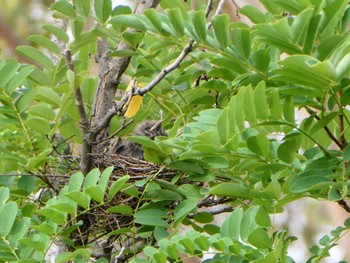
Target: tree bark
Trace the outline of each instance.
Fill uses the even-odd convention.
[[[117,57],[110,58],[107,44],[105,39],[100,39],[98,42],[98,48],[97,61],[100,65],[99,81],[93,106],[93,113],[90,122],[90,132],[83,136],[82,156],[80,164],[83,173],[87,174],[90,170],[92,166],[92,160],[91,153],[102,153],[104,149],[104,144],[99,145],[99,142],[103,141],[103,139],[108,137],[109,133],[108,125],[101,131],[97,133],[91,132],[94,128],[98,127],[102,119],[104,119],[114,107],[114,102],[117,89],[122,75],[128,66],[130,61],[131,57]],[[145,9],[154,8],[159,4],[160,0],[140,0],[137,4],[134,13],[137,14],[141,14]],[[133,50],[133,47],[121,40],[115,50]],[[135,30],[127,29],[131,32]]]

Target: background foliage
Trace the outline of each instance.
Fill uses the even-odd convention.
[[[251,23],[231,22],[228,15],[218,12],[209,21],[206,16],[208,3],[198,2],[194,11],[189,1],[161,0],[159,9],[151,9],[136,15],[126,5],[113,8],[110,0],[58,0],[50,7],[54,17],[68,21],[68,32],[51,23],[42,27],[45,33],[28,37],[35,46],[19,46],[16,51],[36,65],[23,64],[13,59],[0,60],[0,173],[0,222],[4,223],[0,231],[0,261],[5,262],[42,262],[54,243],[63,242],[70,249],[57,257],[56,262],[65,262],[70,259],[83,262],[92,256],[104,262],[108,257],[139,262],[181,262],[182,258],[207,257],[206,262],[294,262],[288,254],[288,247],[295,238],[288,236],[288,230],[276,231],[269,215],[281,213],[287,204],[305,197],[336,202],[346,210],[350,211],[345,201],[348,197],[349,127],[349,81],[350,69],[349,6],[346,0],[287,0],[261,0],[266,12],[249,5],[241,7],[238,15],[248,17]],[[136,124],[147,119],[161,119],[168,136],[155,138],[128,136],[129,140],[143,145],[146,160],[177,171],[177,175],[169,181],[157,178],[157,173],[135,183],[128,174],[109,184],[112,166],[101,172],[95,168],[85,176],[77,170],[78,165],[67,161],[62,155],[79,155],[84,136],[80,128],[81,117],[74,96],[77,89],[81,91],[87,116],[91,118],[98,79],[93,70],[99,39],[105,39],[110,52],[108,57],[130,57],[130,63],[124,74],[148,85],[165,69],[185,53],[184,59],[144,95],[143,104],[132,125],[125,127],[125,119],[117,114],[109,124],[111,133],[121,129],[120,136],[129,135]],[[109,212],[131,216],[134,226],[107,233],[101,239],[113,237],[122,245],[108,255],[94,251],[95,239],[82,246],[74,243],[71,235],[82,223],[81,216],[111,202],[117,194],[138,199],[136,208],[123,204],[111,207]],[[322,238],[312,249],[308,262],[321,262],[328,252],[349,229],[349,220]],[[67,175],[71,177],[57,194],[46,189],[49,177]],[[73,71],[59,45],[48,36],[52,34],[72,51]],[[222,225],[215,221],[216,213],[230,212]],[[132,49],[115,49],[120,40],[126,42]],[[296,109],[304,112],[304,117],[295,117]],[[180,232],[184,225],[189,229],[184,235]],[[127,239],[132,240],[129,246],[122,243]],[[121,84],[118,89],[123,90],[127,86]],[[142,252],[144,260],[137,257]],[[51,57],[58,57],[57,63]]]

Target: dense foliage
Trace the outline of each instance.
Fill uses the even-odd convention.
[[[252,23],[231,22],[228,15],[218,12],[208,20],[206,12],[211,1],[197,1],[196,10],[191,10],[190,1],[161,0],[159,9],[149,9],[140,14],[132,14],[130,7],[120,6],[113,8],[110,0],[59,0],[52,5],[53,16],[68,22],[68,31],[51,24],[43,26],[45,34],[28,37],[39,47],[19,46],[16,51],[32,60],[36,65],[23,65],[12,59],[0,61],[0,203],[0,262],[43,262],[48,250],[58,241],[65,243],[69,250],[59,255],[57,263],[73,259],[77,262],[85,262],[94,253],[95,239],[84,246],[75,245],[71,235],[83,222],[80,217],[96,208],[112,201],[118,193],[138,199],[136,208],[123,204],[109,208],[109,212],[131,216],[134,226],[106,233],[100,238],[132,239],[133,243],[99,259],[102,263],[108,257],[117,257],[136,262],[179,262],[184,258],[208,256],[206,262],[293,262],[287,251],[294,237],[289,237],[287,230],[275,231],[269,215],[282,212],[285,205],[304,197],[333,201],[350,211],[344,200],[348,199],[348,175],[350,124],[349,100],[350,96],[350,38],[349,33],[350,9],[346,0],[262,0],[266,13],[253,6],[243,6],[238,15],[247,17]],[[145,86],[133,92],[143,94],[143,106],[128,126],[121,110],[109,121],[110,135],[117,131],[119,136],[129,135],[136,124],[147,119],[161,119],[168,136],[155,137],[130,136],[129,140],[143,145],[145,159],[160,165],[160,171],[165,168],[177,171],[177,175],[168,181],[157,178],[157,173],[135,183],[126,175],[109,184],[112,166],[102,172],[95,168],[85,176],[76,170],[79,164],[68,163],[62,153],[81,154],[79,146],[85,140],[76,92],[81,92],[87,117],[91,119],[96,89],[101,78],[92,74],[95,55],[99,57],[97,41],[105,40],[111,58],[130,57],[130,63],[124,73]],[[308,262],[320,262],[350,226],[348,221],[324,237],[313,249]],[[70,181],[56,194],[46,189],[49,177],[57,176],[56,180],[70,174]],[[213,221],[220,210],[230,213],[221,225]],[[72,55],[71,59],[57,43],[64,43]],[[120,41],[127,43],[130,49],[116,49]],[[305,117],[295,117],[296,108],[302,110]],[[189,229],[184,235],[180,231],[184,225]],[[51,41],[49,35],[56,37],[60,42]],[[125,89],[126,85],[119,84],[119,89]],[[142,252],[145,259],[136,257]]]

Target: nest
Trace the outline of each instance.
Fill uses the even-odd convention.
[[[70,235],[74,242],[75,246],[84,245],[93,242],[104,243],[101,247],[105,256],[107,248],[115,250],[115,241],[121,234],[112,235],[108,238],[109,234],[122,229],[131,229],[133,226],[133,217],[132,215],[109,212],[109,209],[115,206],[122,205],[126,205],[130,207],[134,210],[138,206],[142,205],[138,197],[128,195],[120,192],[111,201],[106,197],[105,204],[101,206],[92,201],[91,206],[92,209],[77,218],[77,222],[82,220],[83,224]],[[134,182],[155,176],[159,179],[170,181],[176,175],[175,171],[167,169],[160,165],[136,158],[123,156],[115,154],[95,154],[92,159],[94,160],[93,165],[102,171],[112,165],[114,169],[110,177],[110,184],[117,180],[122,176],[126,175],[130,176],[129,182]],[[53,178],[50,183],[51,187],[55,185],[56,191],[60,189],[69,182],[69,176],[58,182]],[[77,163],[78,159],[70,159],[72,163],[69,167],[73,167],[73,162]],[[139,188],[139,195],[145,189]],[[135,237],[130,237],[130,239]]]
[[[114,154],[100,154],[98,155],[94,155],[94,166],[102,170],[110,166],[114,166],[114,171],[112,172],[111,179],[112,182],[125,175],[130,175],[130,180],[134,181],[146,179],[150,176],[157,174],[157,178],[167,180],[171,180],[175,175],[175,171],[167,169],[162,169],[160,165],[136,158]]]

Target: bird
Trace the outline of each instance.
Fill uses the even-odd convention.
[[[128,141],[120,137],[117,143],[114,148],[115,149],[115,153],[121,156],[128,157],[130,157],[138,159],[143,160],[144,158],[143,150],[141,145],[137,143]],[[167,136],[166,132],[163,129],[161,125],[163,121],[146,121],[142,123],[134,130],[134,135],[139,136],[146,136],[153,140],[157,136]]]

